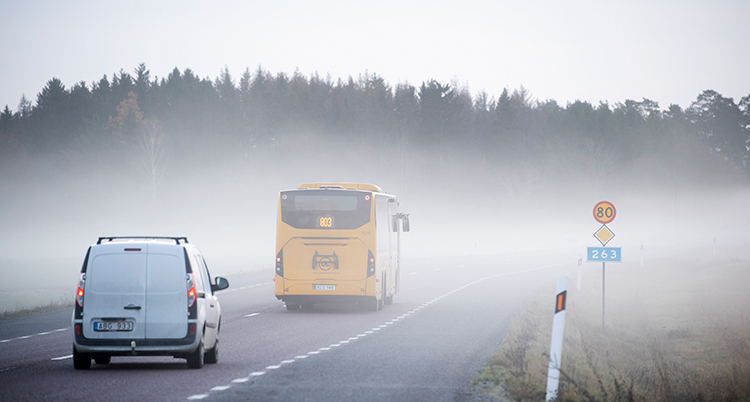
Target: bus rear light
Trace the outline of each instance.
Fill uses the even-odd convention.
[[[284,272],[283,267],[283,250],[280,250],[277,255],[276,260],[276,264],[275,268],[276,272],[277,275],[283,277]]]
[[[373,276],[375,273],[375,260],[374,256],[371,251],[368,250],[367,271],[367,277]]]
[[[79,307],[83,307],[84,288],[85,280],[85,273],[81,273],[79,278],[79,282],[78,287],[76,293],[76,301]]]
[[[193,276],[193,273],[188,273],[187,276],[187,290],[188,288],[187,294],[188,308],[192,307],[196,299],[196,291],[195,284]]]

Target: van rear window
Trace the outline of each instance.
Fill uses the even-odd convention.
[[[94,257],[87,272],[87,285],[96,292],[101,293],[144,293],[146,286],[146,255],[142,254],[102,254]]]

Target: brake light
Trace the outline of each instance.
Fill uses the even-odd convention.
[[[85,273],[81,273],[79,279],[78,287],[76,293],[76,301],[79,307],[83,307],[84,288],[85,280]]]
[[[375,273],[375,260],[374,256],[371,251],[368,250],[367,271],[367,276],[369,277],[374,275]]]
[[[188,308],[190,308],[194,303],[196,299],[196,291],[195,284],[193,276],[193,273],[188,273],[187,276],[187,284],[188,292],[187,290],[188,302]]]
[[[280,250],[276,258],[276,274],[282,277],[283,277],[283,250]]]

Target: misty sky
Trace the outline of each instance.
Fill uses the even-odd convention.
[[[16,110],[22,93],[35,105],[36,96],[52,77],[59,77],[68,89],[81,80],[89,84],[122,69],[132,74],[138,63],[146,63],[153,77],[165,77],[176,67],[182,71],[188,67],[200,77],[214,80],[226,65],[236,82],[247,67],[253,72],[259,65],[273,74],[299,71],[306,76],[316,72],[322,77],[346,78],[367,72],[379,74],[391,85],[406,82],[416,86],[429,79],[466,84],[474,95],[481,90],[497,97],[504,88],[526,87],[537,100],[555,99],[562,105],[578,99],[594,103],[607,100],[610,104],[645,97],[658,102],[663,109],[673,102],[687,108],[702,90],[712,89],[737,101],[750,93],[750,47],[747,43],[747,27],[750,22],[750,0],[582,1],[426,1],[228,1],[73,1],[69,2],[0,0],[0,105]]]

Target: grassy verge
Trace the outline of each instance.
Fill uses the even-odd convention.
[[[750,401],[750,297],[745,289],[750,282],[750,261],[702,261],[690,260],[659,267],[619,266],[607,269],[605,326],[602,325],[601,269],[588,268],[581,291],[576,288],[575,275],[570,275],[559,394],[558,400],[573,401]],[[551,286],[536,297],[523,314],[517,317],[500,347],[488,360],[484,368],[474,379],[475,384],[482,384],[489,400],[541,401],[545,398],[555,286]]]
[[[0,320],[23,316],[41,312],[51,311],[63,308],[69,308],[73,306],[73,302],[67,298],[61,298],[56,301],[50,301],[47,303],[33,307],[10,310],[0,312]]]

